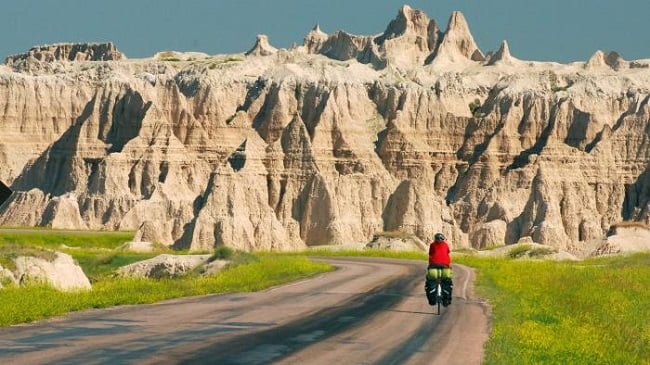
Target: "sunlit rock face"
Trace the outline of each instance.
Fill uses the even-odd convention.
[[[613,224],[626,219],[650,223],[649,134],[650,61],[624,61],[618,54],[597,52],[590,60],[567,65],[526,61],[514,57],[505,41],[496,52],[481,52],[462,14],[453,12],[445,32],[423,12],[404,6],[382,34],[371,36],[350,35],[344,32],[325,33],[317,26],[309,32],[302,46],[276,50],[266,36],[260,36],[247,54],[209,56],[199,53],[164,52],[151,59],[120,60],[65,58],[40,60],[33,56],[0,67],[0,180],[14,191],[0,209],[0,225],[25,225],[73,228],[140,230],[140,235],[174,247],[204,250],[221,244],[240,249],[295,250],[308,246],[369,241],[376,232],[398,230],[414,234],[427,242],[435,232],[444,232],[456,247],[512,244],[529,235],[536,242],[574,251],[603,236]]]

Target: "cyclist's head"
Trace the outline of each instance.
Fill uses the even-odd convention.
[[[436,233],[434,236],[434,241],[438,242],[445,241],[445,237],[444,234],[440,233]]]

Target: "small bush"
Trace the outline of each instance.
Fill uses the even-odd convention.
[[[175,62],[177,62],[182,61],[178,58],[174,57],[171,57],[167,58],[163,58],[162,61]]]
[[[553,86],[551,89],[552,92],[555,93],[565,91],[571,86],[562,86],[564,87],[557,86]]]
[[[211,262],[217,260],[227,260],[231,258],[232,258],[234,251],[230,247],[224,246],[220,246],[215,249],[214,253],[210,259],[209,258],[209,262]]]
[[[484,114],[480,112],[481,106],[480,100],[478,99],[476,99],[468,105],[471,112],[473,116],[477,118],[480,117],[484,116]]]
[[[538,247],[540,248],[535,248],[529,251],[528,254],[531,257],[540,257],[549,255],[557,253],[559,251],[556,249],[544,247]]]
[[[530,245],[521,245],[517,247],[516,247],[511,250],[510,251],[508,255],[511,258],[519,258],[525,255],[530,251],[532,250],[532,246]]]

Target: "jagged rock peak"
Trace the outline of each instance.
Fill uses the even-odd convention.
[[[501,45],[498,51],[487,59],[487,65],[506,64],[511,65],[519,61],[519,60],[513,57],[510,52],[509,46],[506,40],[503,40]]]
[[[318,34],[327,35],[326,33],[321,30],[319,23],[316,23],[312,29],[311,32],[314,32]]]
[[[320,29],[318,22],[312,29],[303,40],[303,45],[307,50],[308,53],[317,53],[321,50],[324,43],[328,39],[328,35]]]
[[[629,63],[626,61],[615,51],[605,52],[598,50],[592,55],[585,65],[585,68],[588,69],[608,67],[614,70],[619,70],[627,67]]]
[[[105,43],[60,43],[49,45],[34,46],[28,51],[24,53],[8,56],[5,62],[8,65],[12,65],[17,62],[31,58],[44,62],[67,61],[113,61],[126,59],[126,56],[110,41]]]
[[[268,56],[277,53],[277,49],[269,44],[268,36],[263,34],[259,34],[256,39],[256,44],[245,54],[248,56]]]
[[[484,61],[485,57],[482,52],[478,47],[471,33],[467,22],[463,14],[459,11],[453,11],[449,20],[448,27],[439,46],[434,58],[434,62],[443,63],[454,63],[464,60],[479,61]]]
[[[383,43],[385,40],[397,37],[407,33],[413,33],[425,36],[426,38],[431,21],[427,15],[422,10],[415,10],[405,4],[398,12],[397,17],[390,22],[385,31],[376,41],[379,44]]]

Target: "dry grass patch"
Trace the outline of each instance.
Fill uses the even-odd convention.
[[[624,221],[613,224],[612,227],[611,225],[610,231],[619,228],[639,228],[647,230],[650,230],[650,227],[643,222],[637,221]]]
[[[0,243],[0,266],[8,269],[12,271],[16,269],[14,260],[19,257],[23,256],[32,257],[36,257],[51,262],[55,260],[57,256],[55,252],[35,246],[7,243]]]
[[[375,233],[375,236],[380,237],[391,238],[402,239],[406,239],[414,237],[414,235],[410,233],[402,231],[381,231],[383,232],[379,232]]]

